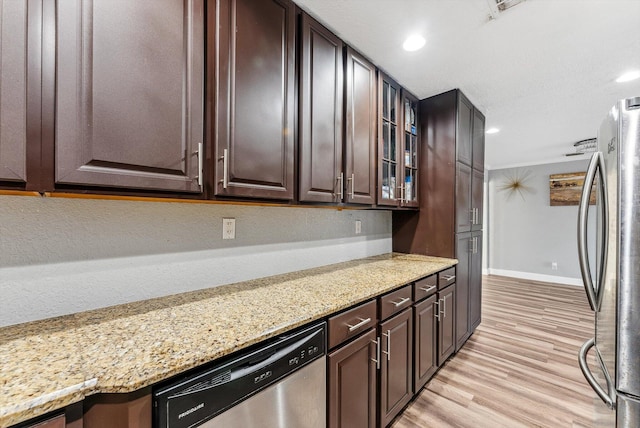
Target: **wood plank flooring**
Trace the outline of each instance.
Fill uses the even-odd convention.
[[[488,428],[547,427],[551,428],[574,427],[594,427],[594,394],[579,369],[577,357],[580,346],[593,335],[593,316],[581,287],[560,285],[495,276],[485,276],[483,282],[482,323],[460,351],[444,365],[394,424],[392,428],[440,428],[451,427]]]

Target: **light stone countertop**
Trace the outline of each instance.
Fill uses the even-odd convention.
[[[297,327],[339,311],[456,264],[458,260],[424,256],[393,253],[197,291],[2,328],[0,332],[0,427],[6,427],[82,400],[86,396],[97,393],[133,392],[210,361]]]

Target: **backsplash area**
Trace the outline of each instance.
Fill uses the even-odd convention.
[[[15,196],[0,196],[0,327],[24,322],[241,281],[391,252],[391,212],[387,211],[232,205]],[[222,240],[222,218],[236,218],[236,240]],[[355,234],[355,220],[361,220],[361,234]]]

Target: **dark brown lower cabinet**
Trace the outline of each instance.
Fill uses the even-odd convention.
[[[23,428],[66,428],[66,423],[64,414],[62,414],[42,421],[27,425]]]
[[[437,370],[437,326],[434,309],[436,301],[436,296],[435,294],[414,306],[415,346],[414,351],[414,392],[417,393],[427,382]]]
[[[380,324],[382,353],[381,358],[380,412],[380,426],[385,428],[413,397],[413,345],[412,311],[410,307]]]
[[[441,366],[455,350],[455,302],[456,284],[452,284],[439,291],[437,295],[438,299],[437,309],[439,313],[435,316],[438,320],[438,366]]]
[[[376,329],[372,329],[357,339],[331,352],[328,357],[329,372],[328,398],[329,420],[327,425],[331,428],[374,428],[376,424],[376,383],[377,369],[374,361],[376,357]]]
[[[16,425],[16,427],[25,428],[83,428],[83,402],[78,402],[68,406],[62,410],[56,411],[57,414],[51,414],[46,416],[42,416],[30,421]]]
[[[472,332],[469,328],[469,285],[470,279],[469,270],[470,268],[469,263],[471,258],[473,247],[473,242],[471,237],[471,233],[461,233],[456,235],[456,257],[458,260],[456,282],[456,352],[462,347]]]
[[[469,336],[473,333],[481,321],[482,269],[482,231],[472,233],[472,238],[471,260],[469,264]]]
[[[151,387],[129,393],[122,393],[100,394],[94,395],[86,398],[84,402],[84,424],[82,428],[152,428],[152,404]]]

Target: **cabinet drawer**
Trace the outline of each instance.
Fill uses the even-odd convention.
[[[437,275],[433,275],[421,279],[415,282],[413,286],[413,296],[415,303],[433,294],[437,291]]]
[[[377,302],[374,300],[346,311],[338,315],[331,317],[328,321],[329,333],[328,338],[329,348],[333,348],[348,339],[356,336],[377,324]]]
[[[380,298],[380,320],[384,320],[408,307],[412,305],[413,301],[412,296],[412,285],[409,284],[395,291],[385,295]]]
[[[452,267],[440,272],[438,275],[439,279],[438,284],[438,289],[442,289],[454,283],[455,283],[456,277],[455,267]]]

